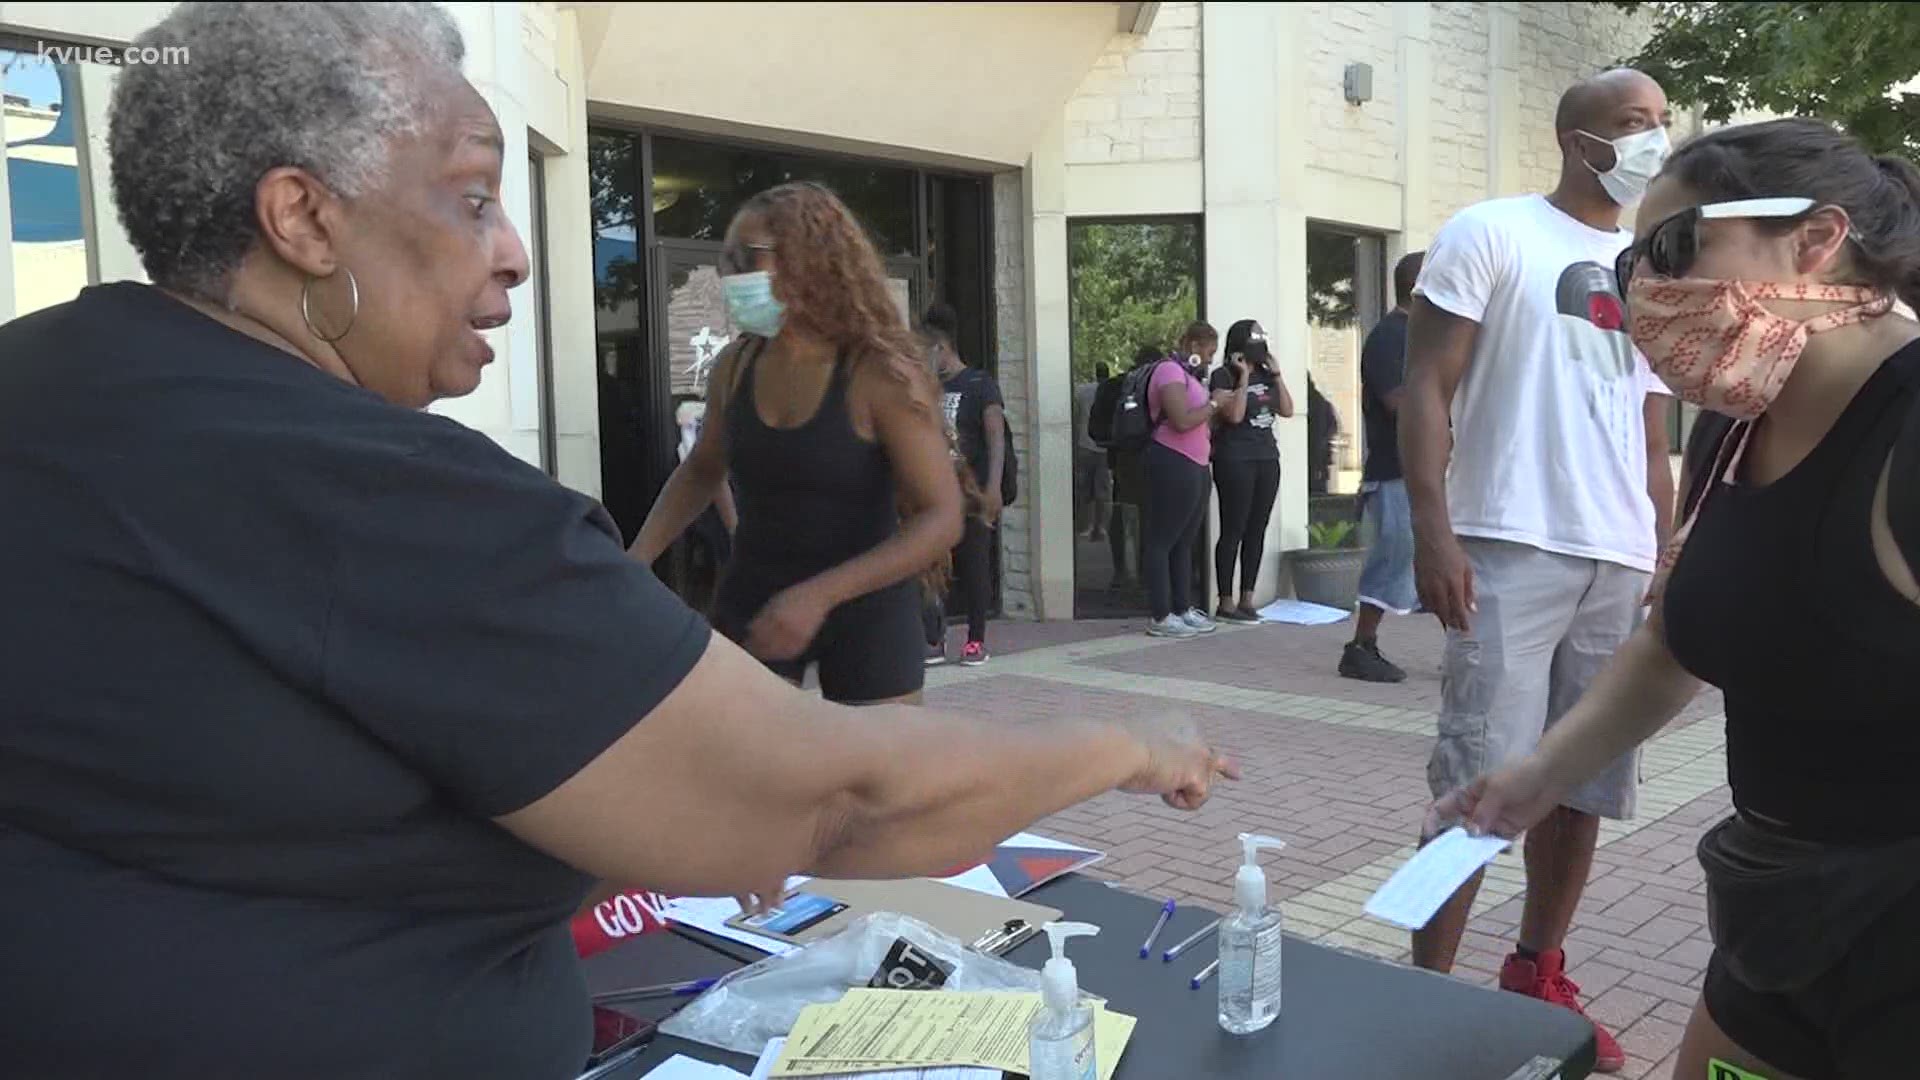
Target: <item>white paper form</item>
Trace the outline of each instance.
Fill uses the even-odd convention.
[[[997,1070],[952,1067],[946,1068],[914,1069],[863,1073],[857,1074],[860,1080],[1001,1080],[1002,1074]],[[785,1038],[777,1038],[770,1041],[757,1063],[751,1080],[769,1080],[773,1068],[778,1060],[786,1042]]]
[[[1365,914],[1408,930],[1422,929],[1468,878],[1512,844],[1510,840],[1494,836],[1473,837],[1457,825],[1419,850],[1367,901]]]
[[[1329,625],[1345,621],[1351,617],[1350,611],[1288,598],[1276,600],[1258,611],[1261,622],[1314,626]]]
[[[675,1055],[646,1074],[643,1080],[745,1080],[741,1073],[726,1067],[703,1062],[681,1055]]]

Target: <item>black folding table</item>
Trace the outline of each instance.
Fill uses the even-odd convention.
[[[1215,918],[1214,912],[1182,907],[1160,935],[1154,957],[1139,960],[1138,949],[1160,912],[1160,902],[1082,876],[1069,874],[1028,897],[1102,928],[1099,937],[1075,941],[1072,953],[1084,991],[1106,998],[1111,1008],[1139,1019],[1113,1080],[1376,1080],[1417,1075],[1425,1080],[1580,1080],[1590,1074],[1596,1052],[1591,1025],[1568,1010],[1289,936],[1283,948],[1283,1000],[1280,1018],[1262,1033],[1244,1037],[1229,1035],[1217,1026],[1218,981],[1190,990],[1189,979],[1217,955],[1213,938],[1168,965],[1157,954]],[[653,936],[587,961],[588,982],[597,990],[720,975],[759,955],[736,944],[689,932]],[[635,1080],[676,1052],[751,1073],[754,1059],[663,1036],[610,1080]],[[1014,962],[1038,969],[1050,953],[1044,937],[1035,937],[1007,955]],[[653,1015],[661,1015],[676,1003],[662,1001]]]

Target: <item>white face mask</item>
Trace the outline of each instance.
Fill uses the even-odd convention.
[[[1582,156],[1581,160],[1594,173],[1609,197],[1622,208],[1633,208],[1644,195],[1651,181],[1659,172],[1672,149],[1665,127],[1655,127],[1647,130],[1608,140],[1585,131],[1575,130],[1577,135],[1610,145],[1615,152],[1615,162],[1611,169],[1603,171],[1596,168]]]

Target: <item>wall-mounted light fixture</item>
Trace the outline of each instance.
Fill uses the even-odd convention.
[[[1361,63],[1352,63],[1347,65],[1344,71],[1344,91],[1346,99],[1352,105],[1361,105],[1371,100],[1373,95],[1373,70],[1369,64]]]

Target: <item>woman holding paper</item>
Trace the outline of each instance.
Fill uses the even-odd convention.
[[[1463,817],[1471,828],[1510,838],[1541,820],[1582,779],[1659,732],[1707,681],[1725,692],[1728,772],[1736,812],[1700,840],[1715,946],[1673,1075],[1694,1080],[1715,1061],[1771,1079],[1911,1074],[1911,1034],[1920,1023],[1920,826],[1911,791],[1920,763],[1920,687],[1909,674],[1920,653],[1920,329],[1894,303],[1920,304],[1920,170],[1899,157],[1872,158],[1856,141],[1815,120],[1785,120],[1718,130],[1674,152],[1639,211],[1638,239],[1617,265],[1632,336],[1656,372],[1680,395],[1735,419],[1704,465],[1689,470],[1686,521],[1662,565],[1653,615],[1576,707],[1548,731],[1535,753],[1438,800],[1427,831]]]
[[[718,635],[630,557],[605,510],[427,405],[477,388],[529,261],[502,200],[511,143],[461,68],[465,48],[454,20],[433,4],[184,4],[172,7],[136,44],[194,62],[123,68],[110,113],[113,198],[153,285],[121,281],[0,327],[0,951],[0,1072],[10,1077],[188,1078],[573,1077],[587,1057],[591,1015],[567,923],[599,879],[687,895],[736,894],[799,872],[866,878],[932,873],[979,853],[1040,817],[1116,786],[1196,807],[1226,764],[1188,730],[1068,718],[1001,726],[902,705],[849,709],[800,692]]]

